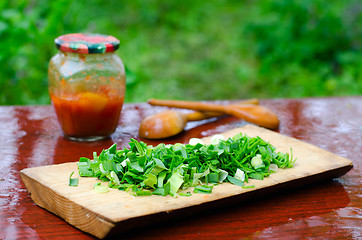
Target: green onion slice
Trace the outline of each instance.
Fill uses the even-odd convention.
[[[77,178],[72,178],[73,173],[74,175],[74,170],[70,175],[69,180],[69,186],[76,186],[74,187],[78,186],[79,179]]]

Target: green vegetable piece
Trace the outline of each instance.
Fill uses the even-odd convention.
[[[155,188],[155,187],[157,184],[158,183],[157,178],[154,174],[151,173],[147,175],[147,179],[143,181],[143,183],[151,188]]]
[[[79,179],[77,178],[72,178],[72,177],[74,173],[74,171],[70,174],[69,181],[69,186],[73,186],[77,187],[78,185]]]
[[[136,191],[135,194],[137,196],[148,196],[152,195],[152,192],[148,190],[139,190],[141,191]]]
[[[157,186],[160,188],[162,188],[164,184],[164,180],[166,176],[167,172],[166,171],[162,171],[164,172],[159,173],[157,180]]]
[[[118,187],[118,189],[124,191],[128,191],[134,187],[134,185],[132,184],[120,184]]]
[[[109,187],[107,186],[101,185],[101,183],[99,182],[95,184],[93,188],[94,192],[99,193],[105,193],[109,192]]]
[[[244,171],[243,171],[239,169],[237,169],[235,174],[234,177],[235,178],[243,182],[245,181],[245,175]]]
[[[169,179],[167,183],[171,184],[170,185],[170,195],[175,196],[177,192],[183,183],[183,178],[180,174],[179,171],[175,171]]]
[[[84,163],[84,162],[88,164],[86,165],[88,165],[90,161],[91,160],[85,157],[80,157],[79,162],[80,163]]]
[[[97,177],[101,176],[102,173],[100,169],[100,163],[102,162],[98,162],[99,161],[95,162],[91,162],[90,165],[91,172],[94,174],[91,176],[90,177],[94,176]]]
[[[265,179],[264,178],[263,174],[257,173],[249,173],[248,176],[253,179],[261,180]]]
[[[208,194],[212,192],[213,186],[211,185],[203,185],[201,186],[196,186],[194,189],[194,193],[201,193]]]
[[[165,193],[165,189],[162,187],[160,188],[155,189],[152,193],[154,195],[158,195],[164,196],[168,195]]]
[[[222,169],[219,169],[219,183],[221,183],[227,178],[228,174],[228,172]]]
[[[117,184],[121,184],[120,183],[119,179],[117,175],[114,171],[111,171],[110,176],[111,176],[111,180],[113,183],[119,185]]]
[[[82,177],[92,177],[94,174],[92,170],[91,168],[90,170],[90,166],[89,162],[86,162],[82,161],[84,162],[79,162],[77,163],[79,172],[79,175]]]
[[[252,158],[251,161],[251,165],[255,168],[253,169],[258,169],[266,167],[265,166],[265,165],[262,159],[261,160],[261,156],[262,155],[258,154]]]
[[[179,193],[180,196],[184,196],[187,197],[192,196],[191,192],[183,192]]]
[[[136,140],[132,138],[131,140],[130,138],[130,144],[129,144],[131,148],[134,152],[137,152],[141,154],[145,153],[145,147],[144,143],[140,142],[139,142]]]
[[[170,184],[168,183],[164,185],[164,187],[157,188],[157,189],[152,192],[152,194],[157,195],[167,196],[169,194],[170,190]]]
[[[211,172],[208,176],[207,174],[208,178],[208,182],[214,183],[218,183],[219,181],[219,174],[214,172],[212,174]]]
[[[170,182],[167,182],[164,186],[165,195],[168,195],[169,194],[171,190],[171,186]]]
[[[157,176],[159,173],[167,169],[163,163],[162,162],[162,161],[156,158],[154,160],[156,164],[153,167],[151,171],[151,173]]]
[[[231,176],[227,176],[228,181],[233,184],[239,186],[243,186],[244,184],[244,182]]]
[[[100,168],[101,172],[106,174],[107,173],[108,173],[113,170],[112,161],[108,160],[106,161],[102,161],[104,162],[100,163]]]
[[[117,145],[115,142],[109,149],[108,147],[108,152],[112,154],[116,154],[116,149]]]
[[[232,137],[233,141],[237,141],[243,138],[243,134],[241,133],[239,133],[237,134]]]
[[[135,161],[133,162],[129,162],[127,163],[128,167],[137,171],[140,173],[144,172],[143,166],[142,168],[139,163],[140,162]]]

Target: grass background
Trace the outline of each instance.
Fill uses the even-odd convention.
[[[362,7],[358,0],[261,0],[257,1],[217,0],[213,1],[191,0],[178,1],[144,0],[123,1],[117,0],[104,1],[100,0],[6,0],[0,2],[0,105],[50,104],[47,88],[47,71],[49,59],[57,52],[53,41],[59,35],[76,32],[88,32],[108,34],[115,36],[122,42],[117,53],[122,59],[127,69],[127,81],[126,102],[142,102],[150,98],[166,98],[196,100],[241,99],[253,97],[264,98],[356,95],[362,95],[362,56],[361,52],[362,34]]]

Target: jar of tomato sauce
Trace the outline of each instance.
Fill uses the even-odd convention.
[[[56,46],[59,50],[57,54],[50,60],[48,71],[49,89],[50,98],[65,137],[71,140],[86,141],[94,141],[106,138],[115,131],[123,105],[125,92],[125,69],[122,61],[115,53],[119,46],[119,40],[111,36],[96,34],[81,34],[77,33],[63,35],[55,39]]]

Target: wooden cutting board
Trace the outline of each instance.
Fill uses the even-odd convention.
[[[309,144],[254,125],[248,125],[223,133],[225,138],[233,136],[240,132],[244,133],[252,137],[259,136],[276,147],[277,151],[288,152],[293,148],[293,155],[297,160],[293,168],[287,169],[279,169],[273,174],[263,180],[250,180],[248,185],[255,185],[255,188],[244,189],[229,183],[225,183],[215,186],[211,194],[193,194],[189,197],[153,196],[136,197],[126,192],[110,188],[110,192],[103,194],[95,193],[92,189],[94,184],[100,181],[95,178],[80,178],[78,187],[72,187],[68,186],[70,174],[74,171],[78,173],[76,163],[68,163],[24,169],[20,172],[22,179],[36,204],[59,216],[72,225],[97,237],[101,238],[156,222],[168,220],[199,211],[212,207],[224,205],[231,202],[241,201],[256,195],[267,194],[283,188],[303,185],[321,180],[341,176],[351,169],[353,165],[351,161]],[[72,177],[78,177],[75,173]],[[206,142],[210,139],[205,137]]]

